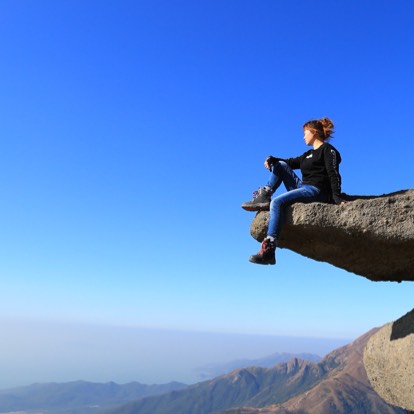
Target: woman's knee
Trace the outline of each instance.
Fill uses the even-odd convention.
[[[300,202],[302,198],[296,189],[293,191],[288,191],[278,196],[273,198],[270,205],[270,210],[281,210],[297,202]]]
[[[276,161],[275,164],[272,165],[272,172],[278,172],[278,171],[286,169],[287,165],[288,164],[284,161],[280,160],[278,161]]]
[[[274,211],[279,210],[283,207],[284,203],[283,201],[283,197],[279,196],[272,199],[270,205],[270,211]]]

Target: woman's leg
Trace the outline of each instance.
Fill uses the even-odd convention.
[[[327,196],[314,186],[301,184],[301,187],[294,189],[274,198],[271,202],[270,207],[270,216],[267,236],[262,243],[260,251],[257,254],[250,256],[249,261],[257,264],[268,265],[272,265],[276,263],[275,251],[277,246],[277,243],[280,238],[282,227],[285,221],[285,211],[287,207],[297,202],[302,202],[307,203],[316,201],[327,202]]]
[[[271,171],[268,182],[265,187],[270,188],[273,194],[281,184],[282,181],[287,191],[290,191],[294,189],[299,188],[302,184],[301,180],[287,164],[287,163],[283,161],[279,161],[271,167]]]
[[[295,189],[301,186],[302,182],[289,166],[284,161],[279,161],[272,166],[269,178],[267,184],[259,189],[258,191],[254,192],[252,200],[242,204],[242,208],[249,211],[265,210],[269,209],[272,194],[274,194],[282,182],[288,191]]]
[[[318,188],[311,185],[307,185],[301,184],[301,187],[294,189],[278,196],[273,199],[270,205],[270,215],[267,235],[272,239],[279,240],[281,235],[282,227],[285,221],[285,212],[287,207],[297,202],[308,203],[318,201],[324,202],[324,195]]]

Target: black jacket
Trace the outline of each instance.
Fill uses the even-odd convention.
[[[339,165],[341,161],[341,157],[339,153],[330,143],[325,143],[315,150],[313,148],[297,158],[282,159],[293,169],[300,169],[302,174],[302,183],[312,185],[331,195],[332,201],[337,204],[341,204],[341,177],[339,171]],[[283,160],[281,159],[274,159],[277,160]]]

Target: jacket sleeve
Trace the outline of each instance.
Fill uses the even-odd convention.
[[[341,158],[338,152],[331,146],[327,146],[324,152],[325,167],[327,171],[330,182],[333,200],[335,204],[339,204],[343,201],[341,197],[341,177],[339,171],[339,165],[341,161]]]
[[[270,165],[274,165],[276,162],[281,161],[286,161],[286,160],[282,158],[274,157],[270,155],[270,156],[267,157],[266,160],[269,164]]]
[[[294,170],[296,169],[300,169],[300,165],[303,155],[298,157],[286,159],[285,161],[290,168]]]

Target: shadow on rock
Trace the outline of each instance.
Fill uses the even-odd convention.
[[[390,337],[391,341],[401,339],[411,334],[414,334],[414,325],[412,322],[414,318],[414,309],[393,323],[392,328],[391,335]]]

